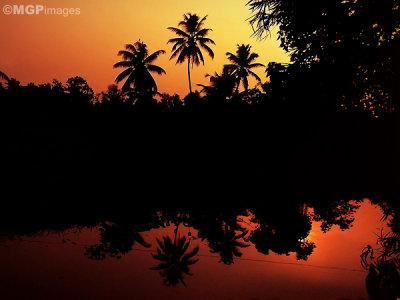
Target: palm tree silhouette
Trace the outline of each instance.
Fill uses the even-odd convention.
[[[199,16],[190,13],[184,15],[184,20],[177,25],[182,28],[170,27],[168,29],[174,32],[178,37],[169,40],[168,43],[174,43],[170,60],[178,56],[177,63],[183,63],[187,58],[188,62],[188,71],[189,87],[190,93],[192,93],[190,67],[190,64],[198,66],[200,62],[204,64],[204,58],[200,48],[205,49],[211,58],[214,58],[214,53],[208,44],[216,45],[213,40],[206,37],[212,29],[203,28],[207,15],[200,20]]]
[[[236,233],[234,228],[230,227],[226,222],[225,226],[225,230],[221,234],[217,240],[210,241],[209,245],[211,249],[210,252],[213,253],[220,253],[220,262],[229,265],[234,263],[234,257],[240,257],[243,255],[239,248],[244,248],[249,247],[249,244],[246,244],[238,240],[245,238],[244,237],[247,235],[248,231],[244,230],[239,233]]]
[[[209,96],[215,96],[223,98],[221,99],[226,99],[230,97],[234,92],[236,84],[236,79],[234,75],[229,72],[227,68],[224,68],[222,74],[215,73],[215,75],[210,75],[208,74],[205,76],[210,78],[210,86],[199,84],[197,85],[204,88],[200,91],[205,93]]]
[[[254,60],[260,56],[256,53],[251,53],[251,46],[242,44],[243,45],[238,45],[237,44],[238,48],[236,52],[236,55],[232,53],[228,52],[226,54],[231,64],[227,64],[225,67],[236,77],[237,81],[237,87],[236,91],[238,92],[241,81],[246,91],[248,90],[248,81],[247,77],[250,75],[260,82],[261,80],[259,76],[250,69],[258,67],[266,67],[260,63],[254,63]]]
[[[154,73],[161,75],[166,73],[164,69],[152,63],[162,54],[166,54],[164,50],[159,50],[149,55],[146,44],[139,40],[135,43],[126,45],[124,50],[119,51],[118,55],[122,56],[123,60],[113,65],[115,69],[121,67],[126,69],[118,75],[115,81],[118,83],[127,78],[122,88],[123,91],[130,91],[132,84],[135,90],[140,93],[149,92],[153,93],[157,92],[157,86],[155,81],[151,74]]]
[[[186,241],[186,237],[177,237],[177,231],[175,231],[175,238],[173,242],[169,236],[164,236],[162,241],[157,238],[157,242],[159,246],[157,249],[157,254],[152,254],[152,257],[162,262],[156,266],[151,268],[151,270],[156,270],[160,271],[160,275],[164,278],[164,283],[168,286],[175,286],[181,283],[186,286],[183,276],[184,274],[188,275],[192,275],[188,267],[194,264],[199,260],[192,258],[199,252],[199,247],[197,246],[192,250],[190,252],[186,253],[190,245],[190,240]]]

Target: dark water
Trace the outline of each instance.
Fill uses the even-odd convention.
[[[32,234],[4,237],[0,245],[0,287],[2,299],[208,299],[240,300],[311,299],[341,300],[346,299],[369,299],[366,286],[367,268],[363,267],[360,256],[367,245],[375,246],[381,230],[390,232],[381,208],[366,200],[358,204],[359,208],[351,215],[354,220],[349,229],[342,230],[339,223],[327,230],[314,214],[312,208],[302,207],[300,216],[309,221],[310,229],[299,221],[292,220],[291,227],[283,227],[277,220],[269,219],[270,239],[265,235],[256,235],[268,226],[261,221],[257,222],[257,211],[242,210],[243,215],[236,215],[237,212],[200,214],[193,217],[179,209],[160,212],[146,219],[146,225],[137,222],[115,221],[101,222],[94,226],[77,226],[60,230],[44,230]],[[305,226],[306,230],[299,230],[300,226]],[[395,299],[382,297],[373,299]],[[301,232],[307,232],[306,236],[302,236]]]

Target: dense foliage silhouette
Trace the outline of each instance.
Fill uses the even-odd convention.
[[[264,37],[269,34],[270,29],[278,26],[278,36],[281,42],[281,46],[291,54],[292,64],[290,70],[291,76],[296,78],[300,86],[304,84],[308,87],[296,95],[305,98],[310,96],[320,101],[325,101],[350,110],[368,109],[377,114],[386,113],[398,108],[399,90],[397,86],[400,77],[398,52],[400,48],[400,38],[399,34],[400,18],[399,1],[386,0],[382,1],[377,0],[321,1],[308,1],[304,3],[298,1],[264,0],[250,0],[248,4],[253,13],[250,21],[257,37]]]

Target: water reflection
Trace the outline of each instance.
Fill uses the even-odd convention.
[[[152,258],[161,262],[150,269],[160,271],[160,275],[164,278],[164,283],[168,286],[175,286],[181,283],[186,286],[183,275],[192,275],[190,272],[190,266],[196,263],[199,259],[193,259],[199,250],[198,246],[189,251],[190,241],[185,237],[180,237],[175,233],[174,241],[168,236],[164,236],[162,240],[157,239],[158,246],[156,254],[152,254]]]
[[[398,270],[400,269],[400,240],[398,235],[391,233],[384,233],[383,229],[378,236],[377,247],[375,248],[369,245],[364,249],[361,255],[361,262],[364,268],[369,271],[366,280],[366,285],[367,291],[370,296],[370,299],[396,300],[399,295],[400,297],[400,275]]]
[[[193,282],[197,278],[204,281],[204,268],[212,273],[215,267],[206,260],[214,259],[229,272],[240,260],[239,268],[243,268],[243,262],[270,262],[278,265],[271,274],[251,279],[251,281],[265,280],[270,282],[284,269],[299,266],[305,266],[321,269],[313,275],[314,286],[322,285],[321,279],[325,270],[335,270],[349,272],[361,272],[353,266],[345,267],[344,263],[337,263],[337,249],[344,246],[339,229],[343,231],[342,235],[351,241],[351,228],[356,221],[355,216],[363,201],[337,201],[327,204],[315,206],[297,203],[274,204],[269,207],[249,208],[230,208],[146,209],[126,211],[120,214],[113,213],[108,216],[103,216],[96,226],[88,243],[81,243],[80,255],[85,255],[91,261],[116,262],[127,263],[139,251],[152,260],[147,264],[135,269],[138,274],[150,269],[166,287],[186,286],[192,289],[196,286]],[[399,261],[400,243],[395,210],[385,205],[383,209],[388,225],[382,232],[370,230],[371,235],[378,232],[377,236],[360,244],[366,249],[352,247],[352,251],[361,258],[361,265],[365,270],[365,289],[371,299],[396,300],[400,293]],[[332,231],[338,236],[337,241],[319,248],[323,244],[324,234]],[[298,299],[340,299],[319,294],[306,298],[300,295]],[[293,280],[299,280],[303,273],[294,269],[289,273]],[[249,274],[256,272],[256,268],[247,267],[241,271]],[[327,280],[324,284],[335,286],[339,280],[335,277],[337,282]],[[9,237],[25,236],[23,233],[10,233]],[[278,299],[292,299],[292,296],[283,295]],[[43,228],[41,232],[52,232],[52,228]],[[182,296],[171,297],[165,299],[186,299]],[[71,223],[70,228],[86,225]],[[343,261],[349,253],[340,253]],[[318,259],[322,253],[328,260]],[[315,252],[319,254],[308,262]],[[280,283],[282,290],[286,292],[283,283]],[[370,221],[366,217],[363,225]],[[215,274],[222,274],[222,268]],[[157,284],[153,281],[146,279],[150,283]]]

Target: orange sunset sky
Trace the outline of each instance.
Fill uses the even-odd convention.
[[[67,17],[38,15],[26,16],[6,15],[0,10],[0,25],[2,29],[0,37],[0,70],[24,84],[29,82],[40,83],[50,82],[54,78],[65,82],[68,77],[81,76],[85,78],[96,93],[105,90],[114,80],[121,70],[112,68],[113,64],[119,60],[117,53],[127,43],[132,43],[141,39],[147,44],[150,52],[164,48],[167,52],[155,62],[166,70],[167,75],[155,77],[160,92],[177,93],[183,96],[188,93],[187,72],[186,65],[175,65],[175,61],[169,61],[171,46],[165,43],[175,35],[166,28],[170,26],[177,26],[184,13],[195,13],[201,16],[208,15],[205,27],[214,29],[210,36],[217,44],[213,47],[215,54],[214,60],[206,56],[206,65],[193,68],[193,88],[198,83],[207,84],[208,80],[204,76],[208,73],[220,72],[227,61],[225,52],[236,52],[236,43],[252,44],[252,50],[261,56],[257,61],[266,65],[272,61],[289,62],[287,54],[281,49],[275,35],[262,42],[251,37],[252,29],[247,20],[250,15],[246,0],[147,0],[143,1],[133,0],[50,0],[46,1],[18,0],[0,0],[1,10],[5,4],[41,4],[50,7],[80,8],[80,15]],[[255,71],[261,78],[265,79],[264,69],[260,68]]]

